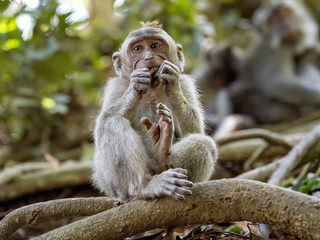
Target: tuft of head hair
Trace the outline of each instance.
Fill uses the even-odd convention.
[[[158,28],[162,29],[162,24],[160,24],[158,20],[156,20],[154,21],[140,22],[140,23],[144,29],[144,27],[147,27]]]

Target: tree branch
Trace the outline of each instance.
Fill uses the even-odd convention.
[[[239,179],[246,179],[255,180],[263,182],[269,181],[268,180],[273,173],[274,172],[278,169],[283,159],[284,158],[282,158],[268,164],[254,169],[243,173],[234,178]]]
[[[90,172],[91,162],[80,162],[82,163],[70,164],[66,164],[62,166],[58,169],[54,170],[50,168],[48,170],[27,174],[22,175],[14,180],[12,183],[3,185],[1,186],[0,197],[0,202],[3,202],[9,200],[28,194],[44,190],[50,190],[62,187],[73,186],[84,184],[88,184],[90,182],[91,170]]]
[[[15,166],[8,168],[5,169],[0,172],[0,185],[3,185],[13,180],[24,173],[34,171],[40,170],[47,169],[51,167],[49,163],[43,162],[29,162],[31,163],[27,163],[19,164]]]
[[[254,152],[263,145],[265,145],[265,140],[260,138],[248,139],[244,139],[240,141],[237,140],[235,141],[228,140],[228,142],[223,140],[221,146],[219,146],[220,157],[220,161],[243,161],[251,157]],[[282,147],[284,146],[270,144],[266,152],[261,157],[267,158],[271,158],[279,156],[283,156],[287,154],[290,149]],[[294,134],[290,135],[286,135],[282,137],[292,145],[297,144],[305,134]],[[234,140],[236,138],[231,138]]]
[[[314,159],[320,155],[320,124],[311,131],[304,136],[301,140],[289,153],[283,160],[281,164],[277,170],[273,173],[268,183],[278,185],[298,166],[305,162],[306,159]]]
[[[320,200],[316,198],[298,192],[263,183],[250,180],[228,179],[195,184],[193,188],[193,195],[189,197],[184,201],[178,201],[171,198],[164,198],[152,200],[137,200],[81,220],[62,227],[35,238],[39,240],[62,239],[117,239],[126,237],[152,229],[163,227],[204,223],[214,223],[244,220],[272,225],[280,229],[306,240],[320,239]]]
[[[220,145],[222,145],[228,143],[245,139],[260,138],[264,139],[266,141],[270,144],[283,146],[283,147],[287,149],[290,149],[294,146],[288,141],[280,134],[275,133],[265,129],[247,129],[249,130],[244,130],[237,132],[234,133],[226,137],[216,138],[215,141]]]
[[[89,216],[123,204],[123,202],[118,199],[105,197],[94,197],[90,198],[77,198],[54,200],[46,202],[33,204],[19,208],[15,210],[8,214],[5,218],[0,221],[0,233],[1,239],[6,239],[17,230],[21,227],[25,225],[34,225],[39,223],[47,219],[68,217],[75,216]]]

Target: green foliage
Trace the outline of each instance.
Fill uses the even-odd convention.
[[[59,4],[55,1],[41,1],[39,7],[31,9],[24,5],[20,5],[18,11],[13,14],[3,14],[0,19],[0,62],[1,66],[0,73],[0,109],[2,109],[1,120],[7,123],[8,130],[13,140],[25,139],[32,131],[35,139],[46,127],[53,128],[56,124],[54,118],[58,115],[68,114],[68,105],[71,101],[75,101],[75,94],[82,93],[82,101],[76,104],[88,105],[96,102],[96,94],[103,81],[103,66],[98,65],[101,56],[98,50],[92,47],[93,42],[88,44],[88,40],[81,37],[77,26],[86,22],[73,22],[68,19],[73,12],[61,13],[57,11]],[[16,25],[21,17],[27,17],[31,22],[31,31],[27,35]],[[10,5],[1,3],[0,8],[5,9]]]
[[[239,234],[244,232],[244,231],[241,227],[234,225],[233,225],[229,227],[225,230],[232,233],[238,233]]]
[[[151,1],[149,0],[140,0],[134,1],[127,0],[120,5],[117,4],[122,1],[115,1],[115,10],[125,16],[123,28],[127,33],[133,29],[140,26],[139,22],[144,21],[149,21],[158,20],[162,23],[164,28],[176,41],[181,42],[184,47],[186,56],[193,58],[199,56],[200,46],[201,42],[205,36],[199,30],[200,23],[197,19],[202,16],[202,17],[206,17],[199,12],[199,5],[203,4],[208,6],[208,1],[202,0],[198,1],[186,0],[170,0],[172,1],[158,0]]]
[[[320,169],[318,169],[317,174],[316,172],[315,176],[309,177],[307,177],[298,181],[298,183],[292,186],[292,189],[296,191],[297,191],[311,195],[315,195],[318,196],[320,191]]]

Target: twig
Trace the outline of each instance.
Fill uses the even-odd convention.
[[[282,158],[266,165],[261,167],[256,168],[252,170],[245,172],[241,174],[236,177],[238,179],[248,179],[255,180],[263,182],[266,182],[274,171],[279,168],[280,165],[283,159],[284,158]]]
[[[247,170],[251,168],[252,164],[268,150],[270,145],[268,143],[264,143],[266,144],[261,145],[250,157],[245,163],[244,165],[244,169]]]
[[[306,158],[307,161],[319,156],[320,152],[320,124],[311,131],[304,136],[301,140],[289,153],[284,159],[281,164],[279,168],[273,173],[268,183],[275,185],[279,185],[294,169],[303,163],[305,163]]]
[[[75,198],[56,200],[40,203],[33,204],[19,208],[15,210],[8,214],[5,218],[0,221],[0,233],[1,239],[6,239],[17,230],[21,227],[25,225],[33,225],[37,224],[46,219],[59,218],[75,216],[89,216],[123,204],[121,200],[113,198],[103,197],[97,197],[93,198]]]
[[[247,129],[249,130],[244,130],[237,132],[233,133],[233,134],[226,137],[217,138],[215,139],[218,144],[221,145],[232,142],[247,139],[257,138],[261,138],[271,144],[283,146],[285,148],[290,149],[294,146],[281,135],[264,129]]]

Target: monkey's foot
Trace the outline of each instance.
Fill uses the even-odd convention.
[[[153,143],[154,157],[158,164],[161,172],[162,172],[168,169],[167,163],[169,158],[171,154],[171,149],[173,137],[173,124],[171,111],[168,107],[161,103],[157,104],[157,114],[161,116],[160,120],[159,120],[158,124],[152,123],[149,119],[145,117],[141,119],[142,124],[146,126],[148,133],[152,143]]]

